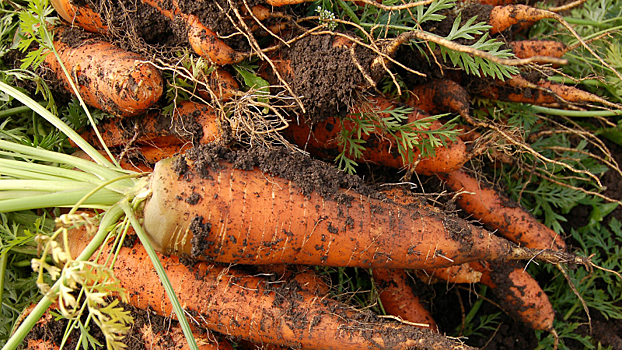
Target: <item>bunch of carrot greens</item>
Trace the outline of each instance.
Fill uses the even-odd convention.
[[[76,343],[95,348],[101,345],[88,332],[92,321],[103,331],[108,348],[118,348],[132,318],[104,295],[115,294],[146,308],[159,305],[161,314],[176,314],[192,348],[198,348],[180,305],[198,314],[207,328],[255,342],[298,347],[385,347],[461,348],[462,344],[413,327],[420,322],[435,330],[431,316],[411,316],[411,279],[404,269],[415,269],[422,280],[442,279],[454,284],[464,273],[494,290],[504,309],[537,329],[541,347],[564,345],[564,339],[575,339],[592,348],[591,340],[574,332],[580,319],[576,310],[599,310],[605,317],[620,318],[619,282],[609,270],[621,270],[614,246],[621,239],[619,222],[612,220],[606,229],[600,223],[620,202],[604,193],[598,177],[608,168],[620,172],[615,160],[594,134],[617,140],[618,126],[607,118],[620,110],[582,111],[584,101],[618,108],[603,98],[541,80],[523,80],[508,48],[488,35],[506,30],[505,21],[517,25],[544,17],[573,24],[554,13],[522,6],[483,8],[492,14],[487,24],[467,15],[474,4],[462,3],[462,12],[454,13],[455,1],[441,0],[409,4],[339,1],[308,5],[310,16],[288,24],[293,15],[239,2],[229,2],[228,18],[249,40],[250,52],[229,46],[196,15],[176,2],[144,1],[167,18],[183,21],[188,42],[200,59],[187,54],[161,57],[149,63],[132,53],[121,53],[90,33],[85,40],[128,60],[136,86],[125,92],[132,80],[97,91],[87,90],[108,83],[95,77],[74,81],[71,76],[88,73],[87,63],[57,64],[74,58],[73,48],[56,45],[47,25],[54,22],[45,1],[3,3],[4,19],[0,33],[3,43],[22,34],[22,47],[40,45],[26,56],[25,66],[45,60],[78,98],[82,109],[58,107],[75,126],[94,119],[87,104],[117,115],[140,115],[134,121],[146,139],[131,135],[124,141],[154,155],[151,174],[120,169],[116,160],[109,161],[57,117],[14,87],[17,78],[32,76],[27,70],[3,72],[3,113],[23,116],[23,105],[52,124],[27,130],[24,138],[9,119],[3,122],[2,171],[3,252],[0,267],[6,268],[9,258],[33,252],[17,246],[33,246],[31,231],[48,231],[40,241],[44,255],[32,261],[37,285],[47,294],[7,342],[7,350],[16,346],[56,297],[61,313],[82,330]],[[358,161],[384,162],[387,167],[408,167],[407,177],[436,175],[444,180],[465,212],[522,246],[516,246],[456,216],[428,207],[419,199],[396,192],[376,193],[360,181],[320,165],[321,182],[334,178],[349,190],[327,191],[307,180],[317,174],[288,179],[290,165],[270,164],[269,157],[285,157],[287,152],[255,150],[277,142],[300,147],[317,157],[335,161],[347,172],[363,171]],[[386,96],[352,97],[347,105],[333,107],[323,119],[314,116],[323,109],[302,90],[300,60],[286,51],[273,56],[281,44],[254,38],[263,30],[282,40],[293,33],[291,44],[316,45],[304,37],[324,36],[324,49],[351,57],[351,75],[361,74],[351,91],[382,89]],[[317,291],[325,289],[317,278],[293,286],[291,272],[260,267],[256,274],[202,262],[187,269],[175,258],[157,257],[153,251],[229,264],[300,264],[337,266],[337,298],[350,294],[365,308],[378,301],[377,310],[402,320],[394,323],[352,310]],[[536,258],[556,264],[529,270],[542,280],[555,275],[559,263],[593,264],[587,259],[543,248],[563,249],[562,233],[570,234],[585,256],[604,251],[608,259],[593,261],[605,269],[589,274],[583,269],[561,272],[545,290],[554,293],[551,307],[545,293],[538,294],[537,306],[513,314],[525,301],[517,291],[534,282],[520,266],[503,270],[494,260]],[[615,5],[591,1],[576,16],[603,13],[608,29],[570,36],[584,52],[572,69],[601,67],[614,89],[621,77],[615,67],[617,48],[603,43],[605,35],[616,35]],[[500,224],[484,212],[506,199],[500,193],[482,191],[496,204],[478,203],[477,195],[483,183],[469,189],[469,173],[460,169],[465,162],[481,166],[486,159],[494,160],[493,177],[504,180],[510,195],[542,218],[551,231],[523,212],[500,207],[491,211],[508,213]],[[101,34],[120,34],[102,9],[87,1],[87,7],[54,2],[61,17]],[[131,230],[136,232],[167,290],[144,294],[155,275],[137,268],[143,253],[139,244],[131,250],[120,245]],[[464,317],[456,336],[496,331],[493,315],[478,316],[481,298]],[[564,232],[563,215],[579,205],[592,207],[589,223],[577,231]],[[160,107],[151,107],[163,94],[170,113],[164,120],[177,132],[167,136],[147,124]],[[508,220],[528,220],[547,240],[537,242],[509,229]],[[428,74],[443,78],[426,82],[402,57],[412,55],[428,61]],[[156,151],[186,149],[188,143],[201,143],[205,140],[230,142],[200,146],[173,160]],[[94,161],[61,154],[66,147],[65,134]],[[39,208],[58,219],[54,230],[48,220],[12,212]],[[177,118],[187,115],[200,125],[201,133],[185,136],[190,124],[175,125]],[[469,125],[459,129],[445,119],[427,114],[453,112]],[[288,159],[302,169],[319,166],[299,153]],[[147,98],[122,106],[114,91]],[[237,80],[228,69],[203,64],[207,61],[236,64]],[[570,116],[596,115],[598,123],[575,123]],[[486,98],[520,100],[546,107],[497,102]],[[95,132],[90,143],[118,146]],[[130,280],[138,281],[127,296],[119,287]],[[20,30],[16,30],[16,10],[24,6]],[[161,71],[170,85],[162,90],[162,80],[150,79]],[[526,62],[563,62],[552,58],[530,58]],[[395,343],[386,336],[397,332],[405,336]],[[262,58],[256,65],[250,61],[253,50]],[[90,208],[99,220],[76,210]],[[194,291],[172,293],[180,284]],[[320,297],[327,309],[311,307]],[[596,46],[586,46],[586,38],[598,38]],[[302,308],[310,319],[290,312]],[[228,206],[234,202],[242,205],[239,213]],[[611,286],[605,293],[597,286],[604,282]],[[554,321],[553,309],[566,311]],[[439,231],[439,236],[429,237],[422,231]],[[447,17],[445,30],[434,27]],[[535,66],[549,75],[551,66]],[[296,37],[295,25],[307,31]],[[539,114],[569,116],[561,120]],[[277,276],[277,282],[256,276]],[[263,312],[245,312],[248,305]],[[267,2],[277,7],[292,2]],[[140,41],[137,48],[150,52]],[[349,234],[370,239],[354,240]],[[475,260],[493,260],[479,265]]]

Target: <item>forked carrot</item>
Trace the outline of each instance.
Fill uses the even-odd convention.
[[[111,113],[120,116],[131,116],[141,114],[159,100],[163,92],[163,80],[158,70],[152,65],[146,62],[140,55],[126,51],[116,47],[100,38],[94,37],[83,41],[77,45],[70,45],[64,40],[72,28],[62,27],[57,30],[54,42],[55,47],[61,59],[78,88],[81,96],[88,105]],[[68,91],[73,93],[68,80],[54,54],[50,53],[45,57],[45,64],[63,84]]]
[[[384,311],[389,315],[397,316],[406,321],[413,323],[419,327],[426,328],[438,333],[438,327],[435,322],[430,313],[421,303],[420,298],[413,291],[410,282],[411,278],[405,270],[401,269],[372,269],[374,281],[379,285],[377,287],[380,291],[379,295]]]
[[[191,267],[180,262],[177,257],[159,257],[180,302],[202,326],[229,336],[245,339],[257,343],[277,344],[310,349],[472,349],[460,342],[429,331],[379,318],[369,312],[362,313],[328,298],[319,298],[315,295],[301,291],[293,291],[278,284],[269,284],[265,279],[247,274],[233,267],[228,267],[199,263]],[[121,248],[113,268],[116,277],[127,291],[131,304],[142,309],[150,308],[161,315],[172,315],[172,307],[152,267],[144,262],[149,260],[144,249],[139,243],[132,248]],[[81,230],[70,230],[71,254],[76,254],[89,242]],[[104,262],[109,253],[105,248],[98,261]]]
[[[533,215],[521,208],[518,204],[505,197],[490,186],[476,179],[463,170],[457,170],[450,173],[438,175],[445,180],[447,186],[456,192],[461,191],[460,195],[456,197],[457,202],[468,214],[495,230],[502,236],[528,248],[541,249],[552,249],[565,250],[565,244],[559,235],[538,221]]]

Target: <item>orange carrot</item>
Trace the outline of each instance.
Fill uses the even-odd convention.
[[[103,24],[101,17],[87,5],[79,6],[73,4],[71,0],[51,0],[52,5],[59,15],[66,21],[71,24],[75,24],[88,31],[95,33],[104,33],[108,31],[107,26]]]
[[[181,11],[176,0],[169,1],[165,0],[142,0],[142,2],[155,8],[165,16],[174,21],[179,19],[185,23],[188,33],[188,39],[191,46],[198,55],[210,58],[216,65],[222,65],[238,63],[246,57],[243,53],[236,51],[219,38],[217,34],[202,24],[197,16],[192,14],[186,14]]]
[[[514,316],[533,329],[549,331],[556,334],[553,327],[553,323],[555,315],[553,308],[548,298],[535,279],[528,274],[523,268],[514,264],[498,263],[489,263],[485,264],[475,263],[471,263],[472,267],[482,272],[482,283],[490,287],[495,294],[503,301],[502,305],[510,315]]]
[[[215,98],[226,102],[239,93],[240,86],[234,76],[227,71],[221,68],[216,68],[209,76],[207,83],[211,91],[209,91],[203,87],[199,87],[198,92],[199,96],[207,100]]]
[[[124,146],[131,143],[142,145],[150,145],[162,148],[169,146],[178,146],[189,142],[194,143],[208,143],[214,141],[220,137],[219,129],[216,115],[212,107],[202,104],[189,101],[178,102],[170,116],[165,115],[158,111],[151,112],[144,115],[131,118],[117,119],[107,119],[98,126],[104,143],[109,147]],[[100,144],[93,130],[80,134],[83,138],[93,145]]]
[[[494,6],[491,11],[488,24],[492,26],[489,33],[495,34],[503,31],[516,24],[520,25],[525,23],[536,22],[543,19],[556,18],[556,14],[549,11],[535,8],[527,5],[515,4],[500,6]]]
[[[318,158],[332,159],[341,152],[337,139],[342,130],[352,130],[355,126],[354,122],[334,117],[314,125],[313,130],[308,125],[291,123],[289,128],[284,131],[285,136],[295,144],[311,153]],[[458,140],[444,147],[435,148],[435,155],[418,159],[420,153],[418,149],[413,149],[414,171],[420,174],[429,175],[439,172],[445,172],[460,168],[469,159],[463,141]],[[410,164],[405,164],[394,142],[362,134],[361,138],[367,142],[364,144],[363,161],[390,167],[400,168]],[[372,97],[370,101],[374,109],[384,109],[397,107],[394,103],[382,97]],[[408,123],[428,117],[426,113],[416,110],[408,115]],[[357,113],[365,112],[364,108],[352,109],[348,117],[356,119],[361,117]],[[430,126],[431,130],[437,129],[442,125],[435,120]]]
[[[517,58],[528,58],[536,56],[545,56],[561,58],[567,51],[566,45],[558,41],[546,40],[523,40],[521,41],[513,41],[508,43],[508,44]]]
[[[472,268],[469,263],[464,263],[464,264],[442,268],[419,270],[415,270],[415,274],[423,281],[427,283],[435,283],[439,280],[445,281],[451,283],[476,283],[481,281],[482,273]]]
[[[373,269],[373,277],[380,291],[379,297],[385,312],[390,315],[397,316],[408,322],[416,323],[418,327],[426,328],[438,333],[438,327],[428,310],[422,305],[419,297],[413,291],[410,281],[412,279],[404,269]]]
[[[362,313],[328,298],[319,298],[315,295],[301,291],[293,291],[278,284],[269,284],[265,279],[247,274],[233,267],[225,267],[203,263],[197,263],[191,267],[172,257],[159,257],[180,302],[201,326],[224,334],[258,343],[278,344],[308,349],[442,349],[472,349],[459,342],[426,330],[378,318],[370,312]],[[130,303],[142,309],[152,309],[160,315],[172,315],[172,307],[164,291],[144,249],[139,243],[132,248],[121,248],[112,270],[130,297]],[[89,239],[79,230],[70,230],[71,254],[76,254],[87,245]],[[104,249],[98,261],[104,262],[110,251]]]
[[[445,113],[450,112],[456,113],[462,116],[468,115],[470,106],[468,92],[460,85],[452,80],[444,79],[432,80],[424,84],[415,87],[411,89],[411,95],[405,103],[409,105],[423,110],[431,114]]]
[[[541,249],[552,249],[565,250],[565,244],[560,236],[541,223],[532,215],[523,209],[516,203],[505,197],[490,186],[472,177],[465,170],[457,170],[450,173],[438,175],[446,181],[448,187],[455,191],[464,191],[456,199],[460,206],[470,215],[495,230],[504,237],[528,248]]]
[[[59,54],[62,61],[77,85],[80,94],[86,103],[96,108],[121,116],[131,116],[143,113],[161,98],[163,90],[163,81],[158,70],[138,55],[118,48],[107,42],[95,37],[84,40],[77,45],[72,45],[65,42],[65,38],[72,29],[61,27],[56,34],[54,45]],[[73,92],[68,80],[55,56],[50,53],[45,57],[45,64],[64,85],[68,91]]]
[[[283,151],[269,152],[261,156],[263,160],[279,159],[281,163],[270,163],[272,175],[253,168],[260,160],[242,152],[234,154],[226,152],[223,148],[211,146],[189,150],[184,157],[160,161],[151,175],[149,186],[152,195],[143,205],[144,226],[155,249],[165,253],[189,256],[221,262],[247,264],[291,264],[414,269],[449,266],[477,260],[512,259],[540,259],[553,262],[563,258],[583,263],[582,259],[561,253],[520,248],[509,242],[463,220],[422,204],[405,206],[356,194],[352,191],[321,195],[309,189],[311,184],[284,178],[293,168],[306,169],[317,165],[302,156],[288,155]],[[321,165],[319,172],[329,174],[336,171]],[[247,171],[237,169],[223,158],[232,160]],[[321,183],[324,178],[315,173],[314,178]],[[335,195],[341,200],[329,199]]]

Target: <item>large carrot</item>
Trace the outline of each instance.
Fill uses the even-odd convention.
[[[561,258],[579,262],[583,260],[559,252],[537,251],[519,247],[463,220],[422,204],[405,206],[373,198],[351,191],[334,191],[335,201],[329,193],[319,195],[320,186],[313,189],[312,182],[301,182],[306,177],[296,177],[292,169],[317,170],[311,177],[320,183],[328,180],[331,173],[324,165],[314,169],[314,163],[301,156],[289,158],[285,152],[268,152],[255,158],[250,154],[231,154],[222,149],[194,148],[184,157],[160,161],[151,175],[149,187],[152,195],[143,205],[144,226],[155,248],[162,252],[202,258],[226,263],[259,264],[291,263],[296,264],[391,268],[425,268],[449,266],[475,260],[529,259],[535,257],[544,261],[559,262]],[[237,169],[221,157],[230,159],[246,170]],[[271,170],[272,176],[252,166],[259,165]],[[289,174],[291,179],[282,178]]]
[[[96,108],[121,116],[133,116],[144,112],[161,98],[163,91],[163,80],[158,70],[152,65],[148,63],[139,55],[118,48],[98,37],[91,37],[76,44],[71,44],[69,36],[72,29],[61,26],[56,33],[54,45],[63,63],[76,84],[80,94],[86,103]],[[67,78],[54,54],[49,53],[45,59],[45,64],[64,85],[69,92],[73,92]]]
[[[472,349],[459,342],[429,331],[406,325],[381,319],[369,312],[363,313],[327,298],[321,298],[307,292],[293,290],[278,284],[271,284],[259,277],[251,276],[233,267],[225,267],[203,263],[198,263],[191,267],[181,262],[175,257],[160,257],[161,261],[181,303],[203,327],[228,335],[260,343],[278,344],[308,349]],[[152,309],[161,315],[172,315],[172,307],[151,265],[143,247],[138,244],[131,248],[121,248],[113,268],[115,275],[130,296],[130,303],[142,309]],[[70,238],[72,254],[77,254],[89,241],[80,230],[72,230]],[[109,253],[105,250],[99,260],[103,262]]]
[[[460,140],[450,143],[444,147],[437,147],[433,156],[429,156],[419,159],[420,149],[412,149],[414,164],[409,164],[402,158],[394,141],[382,136],[373,136],[362,134],[361,139],[365,140],[362,161],[397,168],[413,165],[416,173],[428,175],[460,168],[469,159],[464,143]],[[355,128],[356,122],[333,117],[315,124],[312,128],[306,124],[291,123],[289,128],[284,130],[284,134],[295,144],[311,153],[315,156],[326,159],[334,159],[342,150],[338,142],[339,133],[351,131]],[[373,110],[380,110],[397,107],[394,103],[382,97],[374,97],[370,99]],[[429,115],[418,109],[408,115],[408,122],[412,122],[429,117]],[[365,108],[352,109],[349,118],[360,119],[360,113],[366,113]],[[433,120],[430,124],[430,130],[439,129],[442,125],[438,122]]]
[[[455,191],[462,191],[456,199],[460,206],[470,215],[495,230],[501,235],[523,246],[536,249],[552,249],[565,250],[565,244],[560,236],[541,223],[531,214],[490,186],[476,179],[463,170],[458,170],[450,173],[438,175],[446,181],[448,187]]]
[[[390,315],[397,316],[406,321],[414,323],[419,327],[426,328],[438,333],[438,326],[427,309],[422,305],[419,297],[413,292],[408,273],[402,269],[373,269],[373,277],[380,291],[379,295],[384,311]]]

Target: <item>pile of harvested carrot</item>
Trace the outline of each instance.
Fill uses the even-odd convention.
[[[556,313],[536,280],[516,260],[591,266],[591,260],[568,252],[563,238],[468,169],[469,160],[485,155],[500,160],[486,143],[478,144],[482,133],[493,132],[506,143],[525,145],[505,131],[504,121],[481,120],[473,116],[473,101],[482,98],[575,109],[592,103],[617,109],[618,105],[575,87],[553,83],[529,66],[504,79],[465,74],[464,70],[429,66],[444,73],[421,78],[400,52],[413,40],[432,40],[420,31],[405,32],[389,39],[360,38],[351,33],[363,26],[349,22],[349,31],[329,31],[326,18],[307,17],[286,7],[306,1],[219,1],[194,8],[184,1],[142,0],[121,18],[129,23],[119,24],[113,1],[51,1],[63,22],[54,28],[54,47],[70,76],[65,74],[54,53],[47,56],[41,69],[70,93],[78,92],[88,105],[115,115],[98,126],[103,141],[129,170],[149,172],[149,195],[140,208],[142,224],[159,256],[180,300],[198,329],[208,329],[249,347],[276,346],[310,349],[471,349],[460,340],[445,337],[418,296],[417,287],[437,280],[446,283],[482,283],[493,290],[505,311],[531,328],[557,334],[552,324]],[[404,191],[381,191],[355,176],[344,174],[329,163],[355,145],[343,142],[349,139],[359,145],[360,152],[348,153],[360,163],[359,170],[381,166],[392,180],[401,176],[439,178],[464,215],[448,212]],[[120,250],[113,269],[133,306],[170,317],[172,308],[139,243]],[[301,273],[282,264],[371,269],[382,309],[390,318],[359,310],[335,300],[334,290],[311,269]],[[560,18],[556,13],[506,1],[465,1],[462,7],[482,7],[489,35],[508,34],[538,20]],[[554,41],[510,41],[503,45],[526,63],[546,62],[561,65],[567,48]],[[213,65],[202,75],[172,64],[171,42]],[[400,95],[379,93],[379,82],[394,79],[398,72],[413,79]],[[255,78],[271,86],[249,86],[247,69],[233,64],[258,59]],[[88,242],[84,231],[71,230],[72,255],[78,255]],[[137,11],[163,26],[150,35],[131,14]],[[351,3],[360,13],[368,6],[394,12],[402,9],[366,0]],[[101,147],[99,136],[91,129],[81,135],[94,146]],[[207,336],[205,348],[229,348]],[[444,133],[432,149],[421,146],[434,139]],[[388,123],[394,115],[403,115],[396,126]],[[204,14],[208,8],[217,12],[220,20]],[[184,78],[189,83],[181,89],[174,81]],[[140,35],[127,43],[125,33]],[[431,118],[438,113],[450,113],[452,117]],[[454,126],[458,116],[465,127]],[[337,84],[330,77],[345,76]]]

